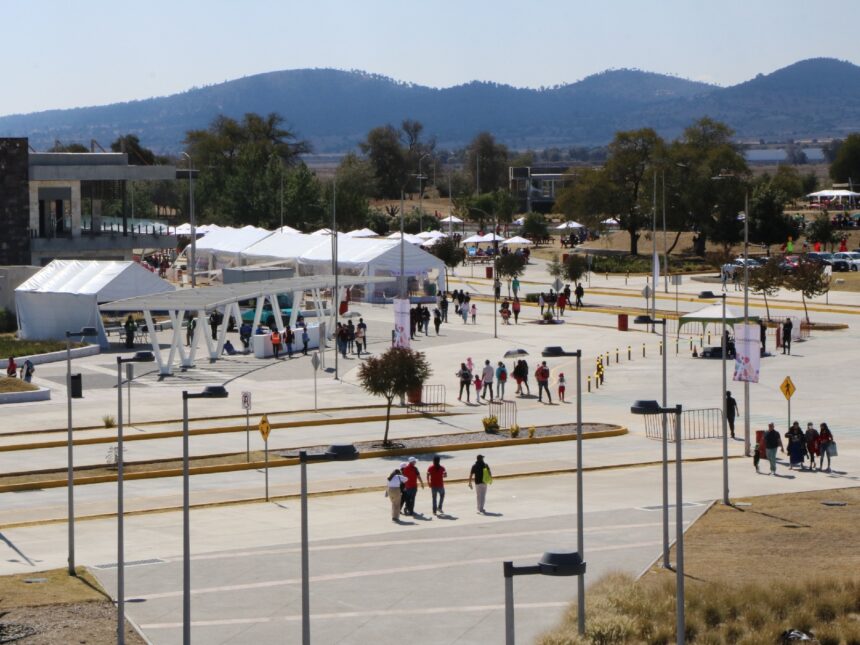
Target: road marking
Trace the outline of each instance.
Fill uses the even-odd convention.
[[[453,567],[470,566],[480,564],[495,564],[508,560],[533,560],[540,557],[543,553],[528,553],[509,556],[502,556],[437,563],[394,568],[357,571],[338,574],[330,574],[310,577],[310,582],[324,582],[375,576],[405,574]],[[191,595],[198,595],[270,588],[298,584],[302,581],[300,577],[251,583],[200,588],[191,590]],[[645,542],[599,547],[587,550],[586,554],[639,548],[662,545],[661,541]],[[136,597],[147,601],[152,600],[180,597],[184,591],[175,591],[136,595]]]
[[[503,611],[506,607],[502,604],[487,605],[458,606],[448,607],[433,607],[378,610],[365,610],[357,611],[311,614],[311,619],[317,620],[334,619],[379,617],[405,615],[411,616],[418,615],[430,615],[460,613],[471,613],[491,611]],[[288,615],[286,616],[226,619],[205,621],[192,621],[192,627],[247,625],[277,622],[298,622],[302,619],[301,615]],[[569,606],[570,602],[557,602],[525,603],[517,602],[516,610],[530,609],[564,608]],[[161,623],[141,624],[140,627],[145,630],[182,628],[183,623]]]
[[[542,530],[524,531],[504,533],[494,533],[453,537],[419,538],[407,540],[383,540],[332,545],[310,546],[310,551],[319,552],[365,548],[462,542],[474,540],[485,540],[497,538],[510,538],[562,533],[572,533],[576,531],[576,527]],[[266,549],[255,551],[225,552],[192,556],[193,561],[216,560],[214,559],[280,555],[300,552],[300,546],[288,548]],[[661,522],[611,525],[599,527],[586,527],[585,532],[590,534],[609,531],[663,526]],[[183,560],[182,556],[161,558],[165,562],[178,562]]]

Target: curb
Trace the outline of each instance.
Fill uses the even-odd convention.
[[[570,441],[576,438],[576,434],[565,434],[545,437],[501,439],[483,442],[443,444],[425,448],[407,448],[392,450],[375,450],[360,453],[359,458],[364,459],[420,454],[431,452],[451,452],[486,448]],[[189,475],[226,473],[265,468],[266,461],[255,461],[243,463],[190,467]],[[0,485],[0,493],[13,492],[65,487],[68,483],[66,478],[47,481]],[[124,473],[124,480],[140,480],[182,476],[183,468],[171,468],[138,473],[130,472]],[[83,485],[114,482],[117,478],[115,474],[78,477],[74,480],[75,485]],[[584,440],[619,436],[629,433],[627,427],[619,427],[613,430],[598,431],[582,435]],[[268,468],[298,465],[298,458],[290,458],[276,457],[274,461],[270,456]]]
[[[63,350],[41,354],[31,355],[23,355],[17,356],[19,364],[29,358],[34,365],[39,365],[66,360],[66,352],[64,348]],[[71,358],[78,358],[100,354],[102,350],[98,344],[93,344],[82,347],[72,348],[70,351]],[[0,368],[6,368],[9,360],[5,358],[0,361]]]
[[[0,405],[7,404],[29,402],[33,402],[50,400],[51,396],[51,390],[47,388],[40,387],[36,390],[32,390],[16,392],[0,393]]]

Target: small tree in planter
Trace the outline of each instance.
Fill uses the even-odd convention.
[[[794,271],[785,277],[785,287],[801,292],[806,321],[809,325],[809,316],[807,306],[807,299],[826,294],[830,288],[830,277],[824,273],[823,268],[817,263],[803,259],[801,259]]]
[[[770,316],[768,300],[768,296],[773,297],[778,293],[780,287],[785,279],[785,276],[780,266],[780,258],[773,257],[768,260],[766,264],[753,270],[748,270],[748,280],[749,288],[753,293],[757,293],[763,296],[768,320],[770,320]]]
[[[383,441],[384,446],[391,445],[388,438],[391,406],[395,397],[404,395],[411,390],[422,387],[431,374],[431,369],[423,353],[404,348],[392,348],[380,355],[368,358],[359,368],[358,379],[363,388],[372,394],[383,396],[387,402],[385,431]]]
[[[508,286],[508,293],[510,296],[511,286],[511,281],[524,273],[526,266],[526,261],[524,256],[511,253],[497,257],[494,263],[496,275],[500,279],[506,279]]]

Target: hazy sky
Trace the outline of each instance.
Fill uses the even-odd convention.
[[[0,0],[0,21],[4,26],[0,47],[0,115],[46,109],[100,104],[163,95],[266,71],[312,67],[359,69],[421,84],[444,87],[476,79],[532,87],[572,82],[605,69],[631,67],[729,86],[809,57],[833,57],[860,63],[857,29],[860,7],[858,0],[656,0],[532,0],[439,0],[419,3],[406,0],[283,0],[279,2],[248,0],[149,0],[142,2],[91,0]]]

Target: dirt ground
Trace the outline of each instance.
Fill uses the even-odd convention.
[[[860,568],[860,487],[835,490],[788,494],[735,500],[736,506],[725,506],[717,502],[685,535],[685,573],[689,581],[736,583],[778,581],[796,575],[856,576]],[[674,576],[673,572],[654,567],[648,576]],[[829,505],[834,502],[845,505]]]
[[[96,580],[81,568],[78,572],[78,577],[70,577],[65,569],[22,575],[0,577],[0,642],[12,642],[22,645],[48,645],[65,644],[108,645],[116,642],[116,610],[114,604],[101,589]],[[137,645],[145,643],[130,626],[126,624],[126,643]],[[7,640],[17,635],[25,635],[17,640]]]

